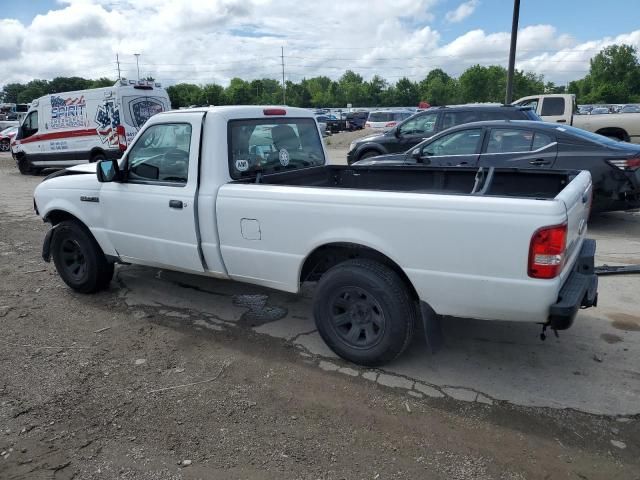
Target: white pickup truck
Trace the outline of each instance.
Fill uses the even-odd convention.
[[[299,292],[302,282],[315,281],[314,315],[321,336],[337,354],[359,364],[380,365],[400,355],[410,342],[418,322],[423,322],[428,341],[435,342],[441,315],[537,323],[556,329],[569,328],[579,308],[596,305],[597,279],[592,268],[596,242],[585,238],[591,200],[591,179],[588,171],[563,172],[536,170],[417,167],[352,167],[329,165],[318,127],[311,113],[298,108],[239,106],[184,110],[158,114],[149,119],[120,160],[104,160],[63,170],[49,176],[35,189],[35,211],[52,226],[44,240],[43,259],[53,258],[59,274],[70,287],[86,294],[109,286],[116,262],[131,263],[256,284],[288,292]]]
[[[521,98],[512,103],[516,106],[530,106],[544,121],[569,125],[622,141],[640,143],[640,113],[624,113],[593,115],[576,114],[575,94],[540,94]]]

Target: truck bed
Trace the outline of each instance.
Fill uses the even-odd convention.
[[[554,199],[578,172],[563,172],[547,170],[514,169],[504,168],[486,169],[451,167],[431,167],[406,165],[398,166],[353,166],[328,165],[266,174],[256,179],[239,180],[233,183],[259,183],[263,184],[368,190],[393,191],[417,193],[498,196],[544,199]]]

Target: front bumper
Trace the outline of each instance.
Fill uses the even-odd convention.
[[[548,325],[555,330],[561,330],[568,329],[572,324],[579,308],[588,308],[597,305],[598,292],[597,294],[598,279],[594,269],[594,261],[596,242],[592,239],[585,239],[573,270],[561,288],[557,302],[550,307]]]

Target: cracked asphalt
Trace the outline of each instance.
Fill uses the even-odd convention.
[[[46,226],[32,213],[31,193],[41,178],[21,176],[6,154],[0,158],[0,305],[0,478],[513,478],[640,478],[640,340],[639,275],[601,277],[599,308],[581,311],[573,328],[541,343],[538,326],[445,318],[445,346],[437,355],[428,354],[418,338],[405,356],[382,369],[366,369],[344,362],[329,351],[317,333],[309,309],[314,285],[307,285],[301,297],[252,286],[135,266],[120,266],[109,291],[87,297],[65,288],[52,267],[38,257]],[[618,213],[597,216],[590,224],[590,235],[598,240],[598,264],[640,264],[640,214]]]

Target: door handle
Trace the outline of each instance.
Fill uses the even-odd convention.
[[[566,119],[560,119],[556,121],[558,122],[556,123],[566,123]]]
[[[169,207],[172,208],[178,209],[182,209],[184,205],[182,201],[178,200],[170,200],[169,203]]]
[[[551,162],[547,160],[541,159],[538,159],[528,162],[532,165],[549,165]]]

